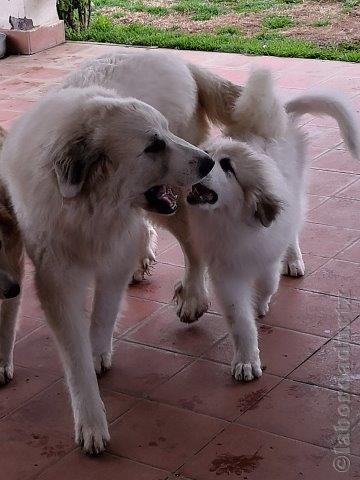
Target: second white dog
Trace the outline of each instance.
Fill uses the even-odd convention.
[[[234,109],[234,123],[226,132],[231,138],[219,137],[202,146],[216,161],[215,167],[203,181],[193,187],[187,201],[193,206],[190,217],[193,241],[202,255],[231,332],[234,346],[232,372],[236,379],[248,381],[262,375],[255,318],[266,314],[271,297],[277,291],[282,260],[294,268],[304,269],[297,238],[302,224],[304,212],[306,162],[305,157],[305,137],[296,124],[296,118],[305,113],[326,114],[334,117],[337,121],[347,146],[355,157],[360,158],[360,140],[355,127],[356,123],[354,115],[343,99],[322,92],[299,96],[284,106],[274,93],[270,73],[260,69],[252,74]]]

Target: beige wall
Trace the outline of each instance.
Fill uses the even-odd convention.
[[[26,17],[33,20],[34,27],[35,26],[50,24],[54,23],[58,21],[58,17],[56,9],[56,0],[0,0],[0,28],[10,29],[9,16],[20,17]]]

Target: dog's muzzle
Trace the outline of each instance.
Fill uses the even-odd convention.
[[[177,206],[177,197],[172,190],[170,186],[166,185],[160,185],[149,188],[144,194],[147,204],[144,208],[149,211],[165,215],[169,215],[175,213]]]
[[[218,199],[218,194],[201,183],[196,183],[198,184],[193,185],[191,190],[187,197],[187,202],[192,205],[211,204],[215,204]]]

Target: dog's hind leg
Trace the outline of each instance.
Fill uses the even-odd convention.
[[[260,317],[265,316],[269,309],[269,304],[272,297],[278,289],[280,277],[280,262],[276,262],[271,265],[263,269],[261,276],[257,281],[258,292],[257,299],[257,312]]]
[[[282,275],[288,275],[293,277],[297,277],[305,275],[305,266],[302,255],[298,239],[298,235],[296,235],[295,239],[291,242],[286,251],[282,261]]]
[[[153,226],[148,220],[144,219],[143,224],[141,235],[141,240],[140,253],[138,265],[136,271],[133,273],[132,282],[135,283],[141,282],[145,277],[146,275],[150,275],[150,271],[152,266],[156,260],[155,256],[157,243],[157,234]]]
[[[14,298],[2,301],[0,317],[0,385],[5,384],[12,380],[14,371],[13,362],[13,353],[15,340],[17,315],[20,301],[19,296]]]
[[[253,304],[253,288],[248,278],[236,276],[238,275],[229,276],[228,272],[223,271],[221,272],[216,272],[216,276],[211,275],[216,293],[231,333],[234,349],[234,353],[231,368],[232,374],[236,380],[250,381],[261,376],[262,372],[258,346],[258,337]]]
[[[112,343],[113,332],[123,293],[127,285],[130,272],[116,272],[99,273],[96,277],[96,282],[90,333],[95,370],[97,374],[103,373],[111,367]]]
[[[43,265],[37,266],[35,278],[38,294],[48,322],[54,333],[64,365],[70,393],[75,425],[75,435],[76,441],[87,454],[98,454],[103,451],[109,439],[109,435],[104,406],[100,396],[93,362],[89,331],[89,323],[85,317],[84,306],[89,277],[83,271],[67,264],[67,268],[61,268],[55,260],[47,262],[43,261]]]

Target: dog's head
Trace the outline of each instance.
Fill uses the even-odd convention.
[[[93,190],[97,189],[123,201],[128,200],[132,206],[140,207],[160,213],[171,214],[176,210],[176,198],[172,191],[171,186],[183,187],[192,185],[208,174],[214,164],[210,157],[200,149],[173,135],[169,130],[167,121],[160,112],[148,105],[135,99],[121,99],[110,91],[92,87],[88,89],[67,89],[63,91],[67,99],[73,95],[77,108],[62,134],[62,139],[53,146],[51,155],[60,192],[63,197],[68,199],[87,194]]]
[[[276,178],[277,172],[270,157],[251,148],[248,144],[221,137],[208,142],[202,146],[212,157],[215,161],[215,166],[207,177],[193,186],[187,198],[188,204],[212,211],[217,211],[221,213],[227,210],[230,215],[236,218],[241,218],[243,221],[269,227],[279,214],[283,204],[276,187],[277,183]]]

